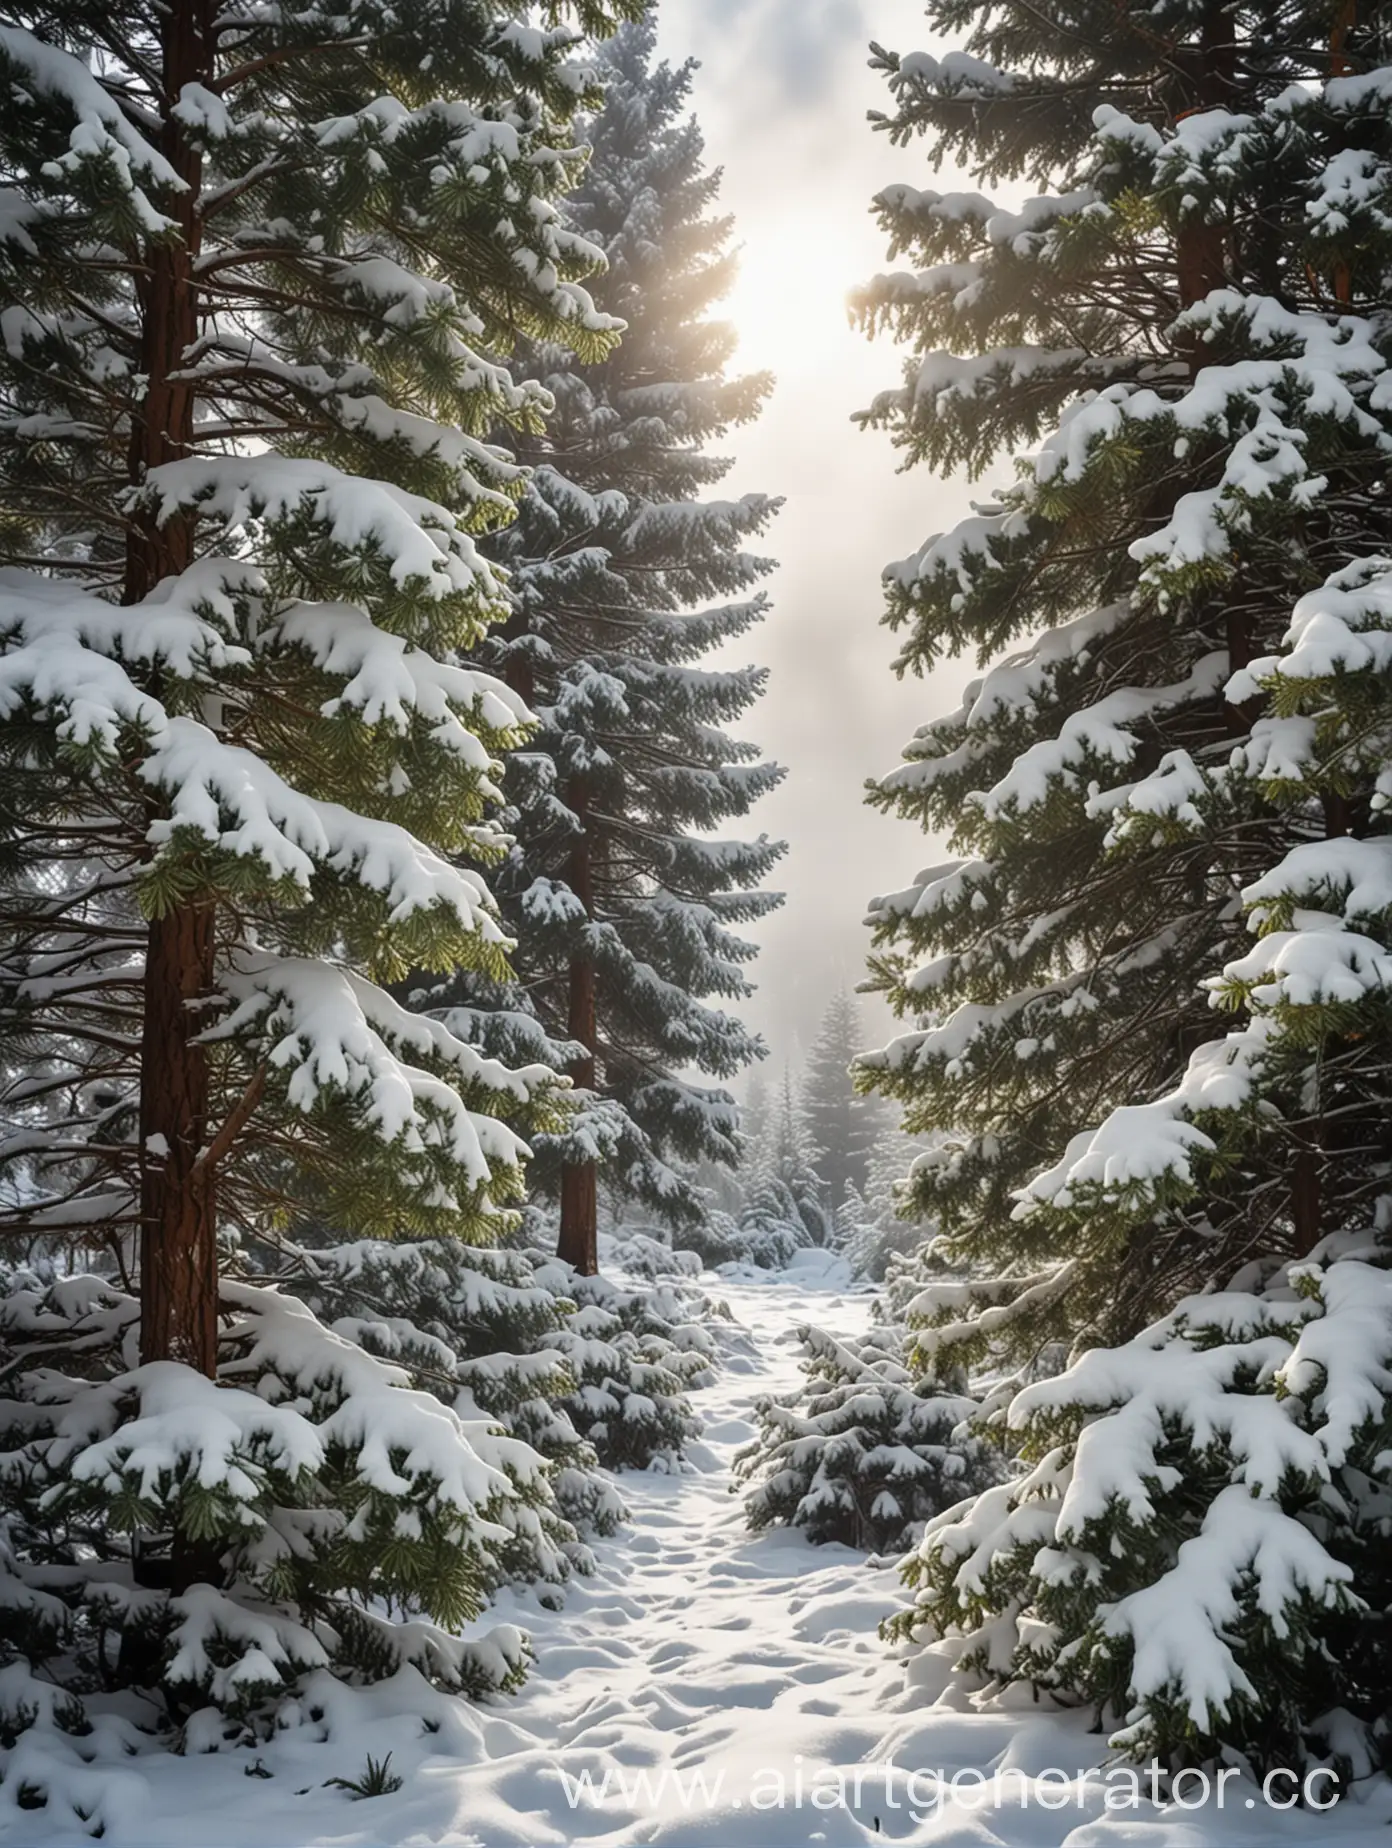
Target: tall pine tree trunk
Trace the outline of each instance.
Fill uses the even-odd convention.
[[[597,1171],[594,1162],[563,1164],[558,1255],[583,1275],[597,1274]],[[568,978],[568,1035],[585,1049],[585,1055],[570,1068],[576,1087],[591,1090],[596,1084],[597,1016],[597,987],[595,962],[587,944],[572,954]],[[566,882],[590,918],[594,916],[593,853],[589,813],[589,793],[583,775],[569,780],[565,799],[581,825],[570,855]]]
[[[1188,89],[1191,101],[1180,117],[1230,105],[1234,94],[1237,52],[1235,26],[1229,13],[1211,2],[1201,22],[1199,44],[1177,63],[1190,65]],[[1190,307],[1227,282],[1227,230],[1223,224],[1187,216],[1179,228],[1176,244],[1177,283],[1181,309]],[[1195,368],[1204,363],[1207,350],[1197,338],[1193,343],[1192,357]]]
[[[1324,1235],[1323,1186],[1325,1122],[1317,1116],[1306,1143],[1296,1149],[1291,1162],[1290,1203],[1293,1234],[1292,1247],[1294,1258],[1304,1259]],[[1329,74],[1332,80],[1346,75],[1351,68],[1346,49],[1348,36],[1357,20],[1356,0],[1340,0],[1331,33]],[[1326,791],[1322,798],[1325,839],[1342,838],[1358,832],[1350,803],[1336,791]],[[1346,308],[1352,301],[1352,275],[1347,261],[1336,260],[1329,279],[1335,303]]]
[[[217,1264],[213,1170],[197,1161],[207,1139],[209,1074],[206,1050],[192,1039],[199,1023],[195,1005],[207,992],[212,980],[213,914],[211,905],[181,904],[151,923],[147,940],[142,1051],[141,1138],[142,1142],[141,1331],[141,1362],[175,1359],[211,1377],[215,1373],[217,1349]]]
[[[209,992],[213,977],[214,921],[212,902],[195,898],[178,904],[150,923],[146,956],[141,1075],[141,1361],[173,1359],[213,1376],[217,1349],[217,1275],[212,1165],[197,1163],[208,1132],[209,1080],[207,1054],[194,1038],[202,1025],[194,1005]],[[187,186],[166,207],[177,224],[178,236],[147,245],[145,266],[136,283],[142,330],[141,368],[148,382],[142,410],[133,422],[128,461],[131,482],[139,486],[149,469],[189,454],[194,429],[194,390],[178,376],[200,332],[193,269],[198,253],[200,156],[170,112],[187,85],[213,83],[212,12],[206,0],[173,0],[163,22],[164,152]],[[123,593],[127,605],[143,600],[161,580],[184,571],[193,560],[193,519],[177,514],[161,526],[143,513],[130,528]]]

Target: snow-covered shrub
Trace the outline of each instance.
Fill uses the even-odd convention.
[[[746,1258],[746,1250],[739,1220],[735,1215],[716,1206],[708,1206],[701,1221],[683,1230],[680,1236],[683,1249],[694,1254],[701,1266],[713,1270],[723,1264]]]
[[[0,1475],[6,1511],[0,1590],[8,1647],[73,1696],[116,1679],[158,1698],[168,1719],[181,1722],[209,1708],[233,1726],[255,1727],[315,1669],[356,1680],[384,1678],[409,1663],[437,1686],[477,1693],[512,1686],[525,1671],[525,1639],[508,1625],[468,1643],[457,1632],[483,1609],[488,1590],[525,1556],[535,1574],[557,1576],[567,1527],[553,1508],[544,1459],[475,1410],[465,1415],[413,1386],[409,1373],[326,1326],[295,1297],[231,1280],[223,1282],[217,1380],[174,1362],[138,1363],[138,1301],[96,1276],[41,1277],[21,1272],[7,1277],[0,1312],[6,1398],[0,1401]]]
[[[304,1296],[336,1329],[410,1370],[420,1385],[470,1413],[486,1412],[556,1467],[555,1492],[561,1511],[583,1537],[611,1532],[623,1516],[621,1497],[598,1468],[673,1466],[701,1425],[685,1393],[712,1378],[719,1350],[703,1320],[711,1311],[703,1296],[674,1279],[621,1285],[601,1276],[585,1277],[549,1251],[532,1247],[483,1250],[435,1240],[419,1244],[360,1241],[341,1246],[287,1248],[286,1286]],[[568,1555],[583,1566],[588,1555],[571,1547]]]
[[[697,1277],[703,1267],[701,1253],[689,1248],[684,1233],[680,1248],[675,1248],[668,1238],[628,1226],[620,1226],[608,1235],[601,1234],[601,1258],[608,1268],[617,1270],[628,1276],[653,1280],[663,1277]]]
[[[333,1329],[410,1372],[414,1385],[435,1394],[468,1418],[482,1413],[543,1456],[552,1469],[551,1486],[559,1514],[576,1531],[559,1535],[560,1556],[583,1571],[590,1565],[587,1539],[613,1532],[624,1517],[623,1500],[600,1468],[594,1448],[576,1427],[565,1406],[580,1384],[558,1340],[573,1316],[574,1304],[565,1287],[569,1269],[533,1250],[466,1247],[455,1241],[428,1240],[285,1246],[281,1252],[283,1286],[303,1298]],[[511,1578],[541,1577],[527,1558],[503,1558],[502,1565]]]
[[[796,1251],[812,1246],[815,1242],[805,1217],[787,1183],[774,1174],[767,1173],[754,1177],[738,1223],[739,1250],[735,1259],[768,1270],[785,1269]]]
[[[863,1339],[840,1339],[809,1325],[798,1329],[807,1380],[796,1394],[759,1399],[760,1435],[737,1458],[738,1473],[755,1484],[745,1503],[749,1525],[756,1530],[777,1524],[802,1527],[814,1542],[837,1541],[877,1553],[900,1552],[913,1543],[924,1521],[1001,1477],[1001,1463],[990,1447],[963,1427],[977,1406],[965,1397],[945,1393],[903,1364],[910,1337],[905,1327],[880,1322]]]
[[[844,1258],[852,1274],[876,1282],[884,1282],[892,1263],[907,1258],[922,1244],[924,1233],[921,1223],[897,1219],[892,1201],[887,1211],[877,1209],[851,1184],[846,1190],[835,1217],[834,1238],[835,1248]]]
[[[718,1364],[718,1346],[704,1319],[711,1311],[701,1294],[674,1282],[629,1286],[598,1276],[583,1276],[558,1260],[537,1255],[537,1277],[547,1286],[566,1293],[577,1307],[555,1337],[554,1344],[569,1365],[577,1386],[559,1402],[576,1427],[595,1448],[601,1462],[611,1468],[678,1468],[685,1445],[700,1433],[701,1422],[685,1394],[712,1381]]]
[[[915,1162],[944,1140],[941,1136],[910,1136],[896,1128],[882,1130],[872,1146],[868,1160],[868,1182],[863,1194],[851,1189],[837,1212],[837,1242],[853,1272],[875,1282],[884,1282],[893,1267],[906,1261],[925,1243],[929,1229],[911,1206],[911,1178]]]
[[[912,1261],[923,1240],[924,1232],[921,1222],[894,1217],[887,1222],[872,1221],[859,1227],[844,1247],[844,1255],[853,1274],[874,1282],[888,1282],[898,1265]]]
[[[858,1242],[869,1239],[876,1229],[873,1216],[860,1189],[853,1182],[847,1184],[835,1211],[833,1223],[833,1242],[836,1249],[847,1255]]]

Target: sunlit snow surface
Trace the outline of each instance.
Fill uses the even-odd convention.
[[[767,1281],[727,1279],[715,1286],[735,1315],[723,1375],[697,1398],[708,1425],[690,1474],[624,1476],[632,1523],[596,1548],[600,1568],[553,1613],[528,1594],[505,1600],[489,1619],[520,1622],[533,1634],[538,1662],[522,1694],[480,1707],[434,1695],[413,1678],[353,1693],[324,1678],[318,1720],[306,1709],[271,1745],[208,1756],[107,1759],[100,1737],[71,1743],[97,1756],[84,1766],[64,1743],[61,1771],[41,1733],[22,1743],[0,1786],[0,1840],[26,1845],[90,1841],[71,1804],[102,1817],[105,1843],[167,1848],[376,1848],[656,1845],[660,1848],[844,1848],[884,1840],[949,1848],[1280,1848],[1385,1848],[1392,1798],[1381,1784],[1324,1817],[1245,1807],[1254,1787],[1229,1781],[1224,1812],[1143,1807],[1106,1812],[1103,1783],[1075,1781],[1107,1756],[1083,1716],[1052,1715],[1017,1696],[1008,1711],[972,1712],[960,1697],[934,1706],[931,1666],[914,1687],[875,1627],[900,1601],[895,1574],[838,1545],[814,1549],[795,1534],[747,1535],[728,1469],[733,1452],[753,1434],[753,1398],[797,1383],[796,1325],[810,1319],[842,1335],[864,1328],[871,1300],[806,1252],[799,1272]],[[1004,1809],[971,1795],[934,1802],[926,1776],[911,1791],[905,1772],[953,1774],[969,1768],[1005,1776]],[[360,1778],[367,1758],[389,1753],[401,1790],[363,1802],[325,1781]],[[52,1777],[59,1800],[43,1810],[14,1807],[22,1777]],[[607,1801],[568,1803],[561,1776],[588,1772],[597,1785],[611,1771]],[[1076,1782],[1047,1781],[1040,1801],[1023,1804],[1024,1780],[1060,1770]],[[649,1774],[649,1793],[616,1790],[614,1768]],[[844,1780],[845,1806],[817,1808],[812,1794],[833,1795],[832,1767]],[[698,1769],[720,1800],[708,1807],[689,1781]],[[786,1801],[769,1807],[781,1775]]]

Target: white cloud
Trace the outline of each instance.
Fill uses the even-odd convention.
[[[746,48],[756,61],[754,68],[786,106],[803,109],[825,103],[835,91],[841,62],[869,37],[862,0],[763,0],[750,5],[747,0],[716,0],[716,12],[724,12],[732,22],[746,21]]]

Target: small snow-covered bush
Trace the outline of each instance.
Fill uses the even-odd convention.
[[[469,1417],[485,1416],[538,1452],[551,1467],[550,1486],[562,1522],[544,1574],[535,1558],[513,1553],[500,1557],[502,1572],[510,1579],[560,1578],[567,1568],[590,1569],[589,1539],[614,1532],[625,1516],[622,1498],[600,1469],[595,1450],[565,1410],[579,1382],[557,1339],[574,1310],[564,1287],[569,1267],[538,1276],[539,1252],[472,1247],[449,1240],[402,1241],[360,1240],[338,1245],[283,1247],[284,1286],[303,1298],[335,1329],[410,1372],[413,1382]]]
[[[799,1329],[807,1381],[796,1394],[759,1400],[760,1435],[737,1458],[738,1473],[755,1484],[745,1503],[751,1528],[795,1524],[817,1543],[836,1541],[874,1552],[899,1552],[911,1545],[924,1521],[999,1478],[1002,1466],[991,1448],[962,1428],[976,1408],[970,1399],[944,1393],[903,1364],[909,1336],[902,1326],[878,1324],[862,1340],[842,1340],[809,1325]]]
[[[741,1247],[735,1258],[763,1269],[774,1270],[785,1269],[796,1251],[810,1247],[816,1242],[788,1186],[776,1176],[756,1177],[739,1220],[738,1231]]]
[[[682,1248],[675,1248],[666,1238],[628,1226],[620,1226],[611,1234],[601,1235],[600,1250],[603,1263],[629,1276],[653,1280],[664,1277],[699,1277],[702,1267],[702,1253],[687,1246],[684,1233]]]
[[[894,1267],[913,1255],[933,1236],[933,1226],[914,1215],[910,1203],[911,1177],[916,1161],[929,1150],[928,1139],[888,1130],[881,1135],[870,1155],[870,1182],[864,1194],[849,1189],[837,1213],[837,1243],[855,1274],[876,1282],[885,1281]]]
[[[678,1468],[685,1445],[700,1433],[701,1423],[685,1393],[712,1382],[718,1365],[718,1345],[704,1319],[712,1310],[702,1294],[673,1282],[629,1286],[598,1276],[582,1276],[554,1258],[538,1261],[538,1275],[548,1286],[566,1292],[577,1308],[554,1339],[578,1384],[560,1403],[608,1468]]]
[[[709,1206],[700,1224],[682,1230],[682,1244],[695,1254],[704,1267],[714,1270],[723,1264],[746,1258],[746,1246],[739,1222],[730,1212]]]
[[[213,1726],[255,1727],[313,1671],[375,1681],[410,1664],[437,1686],[476,1694],[516,1684],[525,1669],[525,1641],[510,1625],[468,1643],[457,1632],[483,1609],[489,1587],[524,1562],[533,1575],[557,1576],[568,1526],[553,1506],[544,1458],[474,1409],[466,1415],[413,1386],[409,1372],[323,1324],[304,1303],[277,1291],[224,1280],[217,1380],[175,1362],[137,1363],[138,1301],[102,1278],[12,1274],[0,1299],[0,1336],[6,1396],[0,1403],[0,1480],[7,1514],[0,1556],[0,1604],[8,1648],[73,1697],[116,1680],[146,1692],[178,1723],[211,1708]]]
[[[627,1285],[580,1274],[554,1254],[534,1248],[479,1249],[445,1241],[407,1242],[359,1241],[339,1246],[290,1248],[287,1283],[337,1329],[411,1371],[416,1382],[472,1416],[484,1412],[552,1463],[559,1510],[583,1538],[612,1532],[624,1514],[621,1498],[601,1468],[673,1466],[701,1425],[685,1395],[689,1388],[710,1382],[717,1360],[716,1343],[700,1318],[709,1311],[704,1298],[675,1280]],[[588,1552],[572,1544],[564,1552],[574,1565],[587,1566]]]

